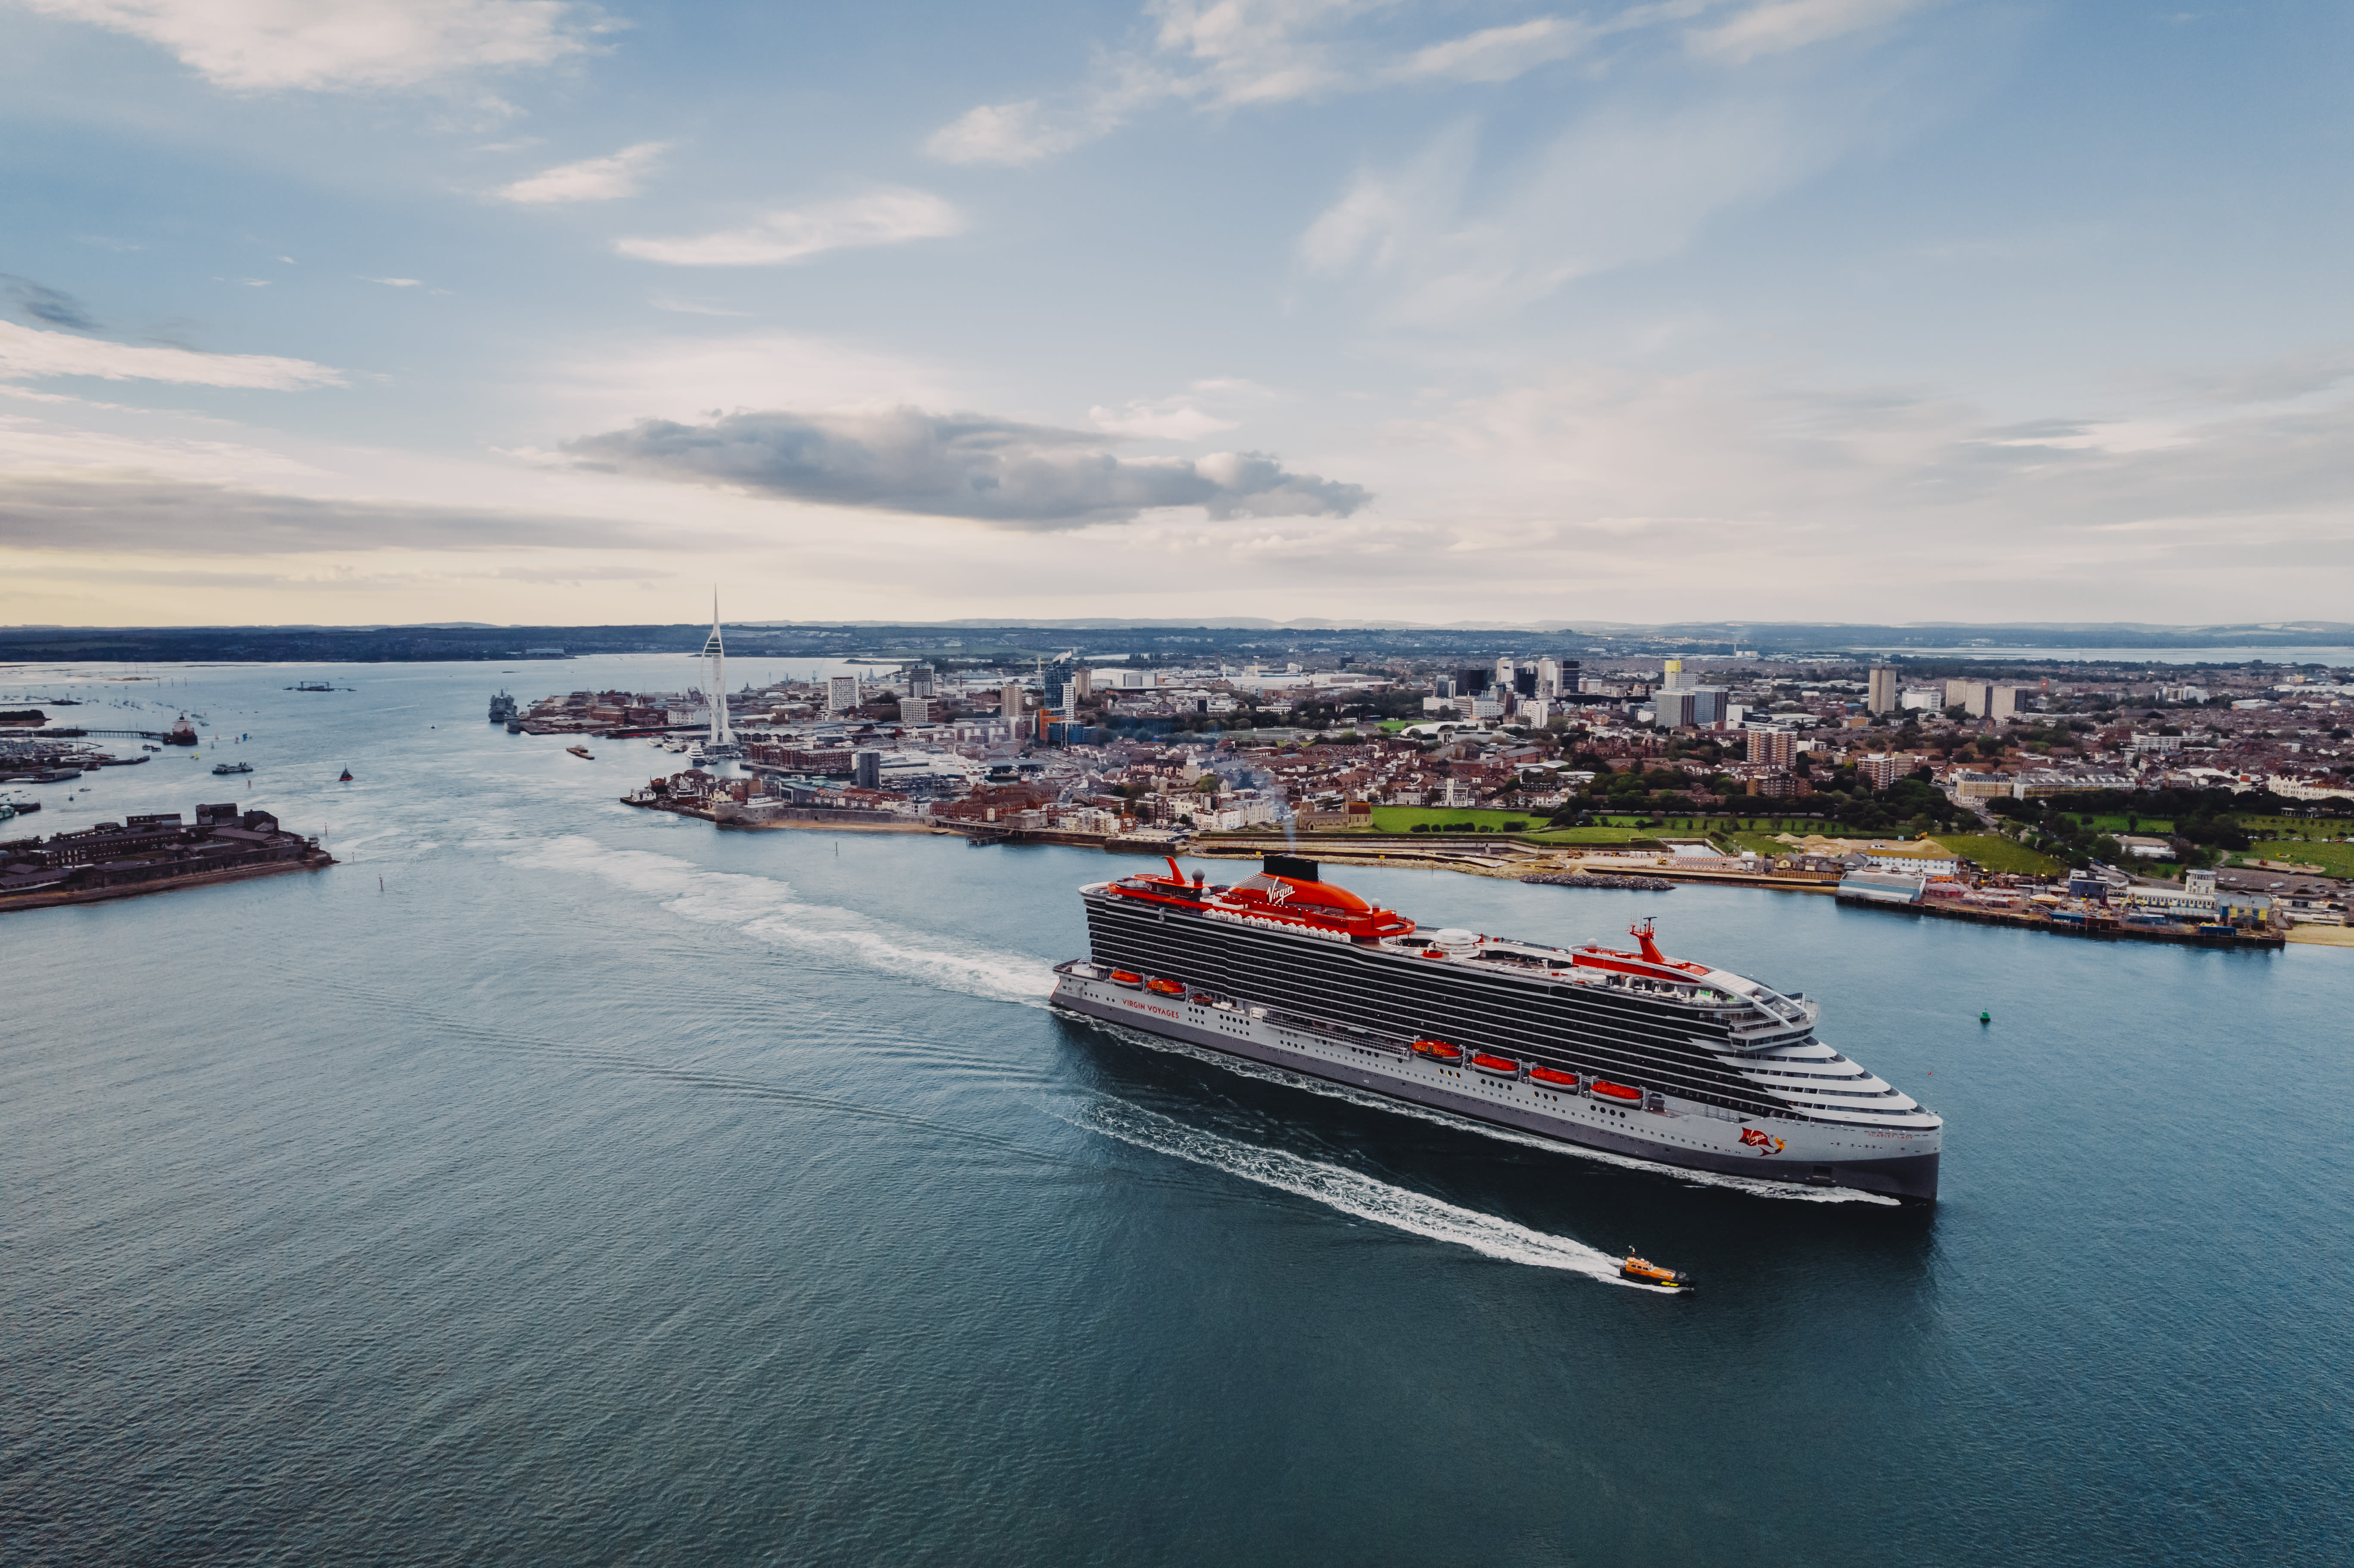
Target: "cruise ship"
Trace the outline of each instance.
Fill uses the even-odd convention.
[[[1570,949],[1451,929],[1422,933],[1413,921],[1324,881],[1311,860],[1268,854],[1259,874],[1228,886],[1176,865],[1083,887],[1090,956],[1056,966],[1055,1004],[1075,1012],[1476,1120],[1666,1165],[1867,1192],[1920,1204],[1935,1200],[1943,1122],[1932,1111],[1816,1037],[1819,1004],[1723,969],[1663,954],[1648,920],[1632,927],[1632,951],[1590,944]]]

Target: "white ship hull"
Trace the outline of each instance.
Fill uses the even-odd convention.
[[[1492,1076],[1468,1065],[1442,1065],[1369,1035],[1354,1040],[1237,1002],[1202,1003],[1134,990],[1110,981],[1097,965],[1060,965],[1053,1001],[1075,1012],[1394,1098],[1568,1143],[1666,1164],[1778,1181],[1851,1188],[1914,1201],[1934,1198],[1942,1128],[1892,1128],[1773,1118],[1744,1119],[1729,1110],[1668,1096],[1647,1096],[1645,1105],[1621,1106],[1589,1095],[1555,1090],[1525,1076]]]

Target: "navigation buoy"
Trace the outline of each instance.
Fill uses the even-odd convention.
[[[1991,1021],[1990,1012],[1982,1011],[1978,1022],[1983,1025],[1990,1025]]]

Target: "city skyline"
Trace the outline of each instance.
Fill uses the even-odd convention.
[[[326,0],[285,13],[210,0],[0,2],[9,230],[0,276],[0,623],[668,622],[718,578],[747,620],[1253,617],[1430,624],[1522,620],[2274,621],[2330,615],[2346,599],[2354,455],[2354,308],[2345,300],[2347,154],[2346,15],[2309,4],[2230,14],[1850,0],[1675,0],[1617,6],[1129,3],[998,16],[449,0]]]

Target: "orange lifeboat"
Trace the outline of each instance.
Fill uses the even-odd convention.
[[[1489,1075],[1504,1078],[1517,1078],[1519,1075],[1519,1065],[1516,1061],[1485,1053],[1475,1053],[1469,1057],[1470,1064],[1475,1069]]]
[[[1543,1066],[1531,1068],[1529,1075],[1532,1081],[1546,1086],[1574,1092],[1578,1086],[1580,1079],[1576,1074]]]
[[[1140,989],[1143,983],[1141,975],[1134,972],[1119,969],[1110,970],[1109,978],[1114,984],[1131,990]]]
[[[1421,1039],[1412,1043],[1411,1049],[1416,1055],[1444,1065],[1452,1065],[1459,1063],[1463,1055],[1462,1048],[1447,1043],[1433,1039]]]
[[[1596,1078],[1589,1086],[1595,1096],[1627,1104],[1639,1104],[1642,1098],[1642,1091],[1638,1088]]]
[[[1631,1254],[1620,1265],[1620,1277],[1638,1283],[1672,1290],[1688,1291],[1695,1288],[1694,1283],[1688,1276],[1650,1263]]]
[[[1182,982],[1163,978],[1156,978],[1147,982],[1145,989],[1154,994],[1174,998],[1182,998],[1185,993],[1185,988]]]

